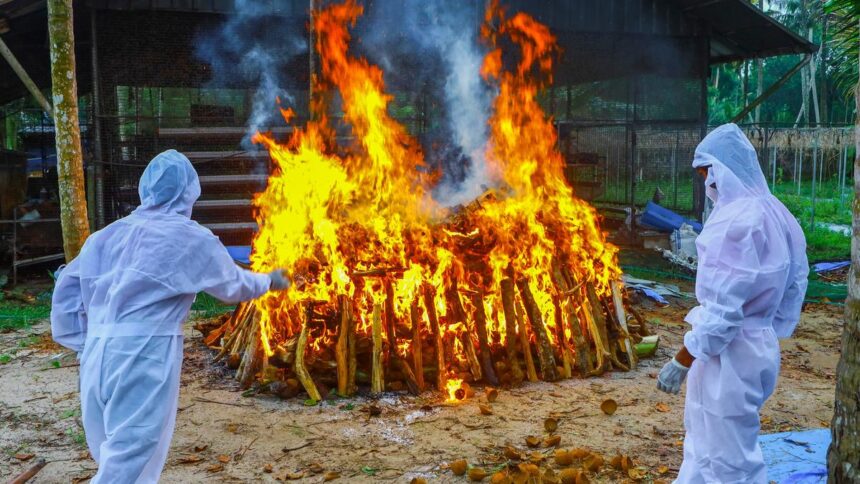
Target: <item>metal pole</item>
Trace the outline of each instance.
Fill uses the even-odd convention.
[[[672,160],[672,178],[673,200],[673,207],[678,209],[677,192],[677,168],[678,170],[677,161],[677,153],[679,141],[679,134],[676,130],[676,140],[675,144],[672,149],[671,162]]]
[[[796,183],[798,180],[798,163],[799,153],[797,149],[795,147],[794,154],[793,175],[793,181]]]
[[[845,184],[847,177],[847,169],[848,151],[848,147],[846,144],[843,148],[842,166],[842,170],[840,182],[840,204],[844,204]]]
[[[775,187],[776,187],[777,162],[777,149],[775,145],[772,149],[772,158],[771,156],[772,164],[772,193],[776,193]]]
[[[315,19],[315,15],[317,8],[316,4],[318,0],[309,0],[308,46],[309,60],[309,74],[308,97],[309,119],[315,119],[315,115],[312,108],[314,104],[314,78],[316,70],[315,61],[315,55],[316,35],[314,23]]]
[[[13,280],[13,286],[17,286],[17,224],[17,207],[13,207],[13,227],[12,250],[12,258]]]
[[[813,142],[813,171],[812,175],[811,198],[811,215],[810,230],[813,231],[815,230],[815,211],[816,189],[816,181],[818,165],[818,145],[817,132],[816,137]]]
[[[104,188],[104,162],[101,131],[101,110],[97,39],[96,16],[96,9],[91,6],[90,11],[91,45],[92,93],[93,97],[93,125],[94,133],[93,138],[95,161],[95,194],[96,228],[101,230],[105,225]]]
[[[800,196],[801,194],[802,174],[803,166],[803,162],[805,147],[801,146],[799,149],[800,153],[799,158],[799,166],[797,184],[797,195]]]

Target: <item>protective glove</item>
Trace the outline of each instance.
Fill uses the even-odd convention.
[[[291,287],[291,282],[286,275],[286,271],[279,269],[269,273],[270,281],[271,279],[270,288],[272,290],[285,290]]]
[[[674,358],[671,361],[664,365],[657,378],[657,385],[658,389],[664,392],[674,394],[678,394],[682,383],[686,377],[689,370]]]

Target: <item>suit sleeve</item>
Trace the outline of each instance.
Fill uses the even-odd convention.
[[[87,316],[83,305],[78,259],[75,259],[64,268],[60,270],[55,285],[52,297],[52,303],[50,316],[52,337],[58,344],[80,353],[83,349],[86,338],[87,328]]]

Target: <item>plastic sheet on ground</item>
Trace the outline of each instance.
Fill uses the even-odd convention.
[[[818,263],[813,265],[813,271],[817,273],[823,273],[841,269],[850,265],[851,261],[840,261],[836,262],[824,262]]]
[[[769,481],[781,484],[804,484],[823,483],[827,482],[826,463],[826,453],[831,440],[830,429],[816,429],[810,430],[761,435],[759,440],[768,470],[768,477]]]
[[[681,291],[679,287],[675,285],[662,283],[644,279],[635,278],[625,274],[622,279],[625,287],[642,292],[646,296],[663,305],[668,305],[669,303],[665,296],[692,298],[696,297],[692,294],[687,292]]]

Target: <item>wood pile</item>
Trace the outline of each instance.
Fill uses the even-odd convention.
[[[382,268],[352,273],[352,279],[376,279],[385,293],[371,308],[369,329],[357,329],[356,303],[344,294],[335,301],[306,301],[296,305],[288,316],[301,330],[282,341],[270,341],[271,353],[264,352],[260,304],[255,301],[239,304],[229,317],[213,324],[199,325],[206,345],[217,351],[215,358],[236,371],[235,377],[243,389],[257,384],[260,390],[273,392],[287,398],[297,396],[303,389],[311,400],[318,401],[333,391],[342,396],[351,396],[366,388],[371,394],[407,390],[414,395],[432,387],[441,392],[449,392],[449,382],[481,383],[492,386],[517,384],[523,381],[554,381],[567,378],[597,376],[613,369],[627,371],[636,366],[637,358],[633,346],[649,334],[643,320],[625,307],[622,287],[612,282],[610,294],[599,296],[592,281],[580,282],[564,264],[554,263],[552,277],[556,287],[553,295],[554,321],[545,321],[527,280],[511,272],[502,282],[493,314],[486,314],[486,294],[453,282],[444,292],[446,316],[436,315],[436,288],[425,283],[405,318],[396,316],[392,284],[404,271],[396,268]],[[323,337],[329,343],[313,347],[310,340]],[[504,337],[488,328],[503,328]],[[471,313],[467,313],[464,301],[470,302]]]

